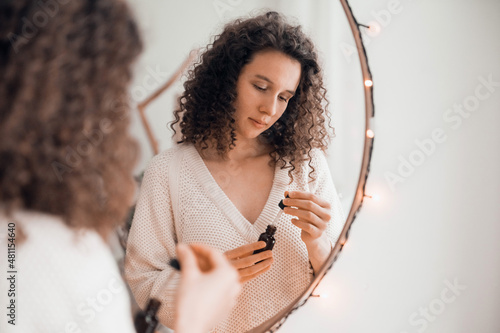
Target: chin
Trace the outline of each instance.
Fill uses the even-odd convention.
[[[258,137],[263,131],[261,131],[254,129],[247,129],[244,131],[240,131],[236,130],[235,132],[236,136],[241,138],[244,139],[254,139]]]
[[[264,132],[269,128],[257,129],[259,128],[254,128],[250,126],[243,126],[239,128],[242,128],[243,130],[236,129],[235,134],[239,137],[243,139],[256,139]]]
[[[259,138],[260,134],[258,133],[240,133],[236,136],[238,141],[239,138],[240,142],[243,140],[243,141],[250,140],[255,140]]]
[[[260,135],[260,133],[248,133],[244,135],[242,135],[242,138],[249,139],[255,139],[259,137]]]

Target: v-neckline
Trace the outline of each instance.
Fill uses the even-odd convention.
[[[225,215],[234,226],[248,242],[255,242],[260,234],[265,231],[267,225],[271,223],[279,212],[278,204],[283,197],[288,184],[288,171],[276,165],[275,168],[272,187],[265,204],[257,219],[253,224],[246,218],[243,215],[229,198],[216,181],[200,155],[193,144],[188,144],[186,150],[186,157],[188,160],[188,164],[193,170],[196,178],[204,189],[206,193]]]

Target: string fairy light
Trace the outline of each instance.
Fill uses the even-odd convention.
[[[378,201],[380,200],[380,196],[378,194],[368,195],[365,194],[364,197],[371,199],[374,201]]]
[[[373,37],[377,36],[380,32],[381,31],[381,27],[379,23],[375,21],[371,21],[373,22],[370,22],[368,30],[369,32],[368,34]]]

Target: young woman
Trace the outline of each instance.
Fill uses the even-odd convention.
[[[213,329],[218,332],[244,332],[259,325],[288,305],[304,291],[329,254],[343,224],[343,215],[323,151],[330,140],[327,124],[328,115],[321,71],[313,44],[298,26],[289,25],[279,13],[270,12],[257,17],[230,23],[201,56],[201,60],[189,74],[173,126],[179,124],[182,138],[175,147],[160,154],[151,161],[145,173],[129,239],[126,261],[126,278],[137,300],[142,306],[151,295],[162,298],[165,304],[172,303],[176,282],[166,262],[175,255],[175,245],[179,242],[199,242],[215,247],[224,252],[238,270],[244,284],[242,293],[228,319]],[[278,204],[282,198],[287,207],[277,224],[274,250],[253,254],[265,244],[256,240],[279,213]],[[159,315],[163,323],[170,327],[174,314],[173,307],[164,307]]]
[[[136,142],[128,135],[129,117],[127,93],[132,64],[142,49],[137,27],[125,2],[121,0],[69,1],[17,0],[0,2],[0,240],[2,246],[0,291],[3,309],[0,332],[116,332],[131,333],[135,331],[132,321],[129,294],[106,241],[108,235],[127,215],[136,189],[132,174],[136,153]],[[179,247],[179,256],[182,266],[182,278],[178,300],[177,332],[204,332],[227,313],[240,287],[237,274],[224,255],[204,246]],[[195,258],[204,262],[203,268],[198,266]],[[189,320],[194,315],[199,321]]]

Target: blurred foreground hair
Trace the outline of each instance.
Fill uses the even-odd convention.
[[[123,222],[131,203],[135,185],[132,174],[138,151],[137,143],[128,135],[129,113],[127,90],[131,77],[131,66],[143,47],[136,24],[126,3],[121,0],[16,0],[0,1],[0,205],[8,214],[17,209],[33,210],[61,216],[70,227],[94,229],[104,236],[118,223]]]

